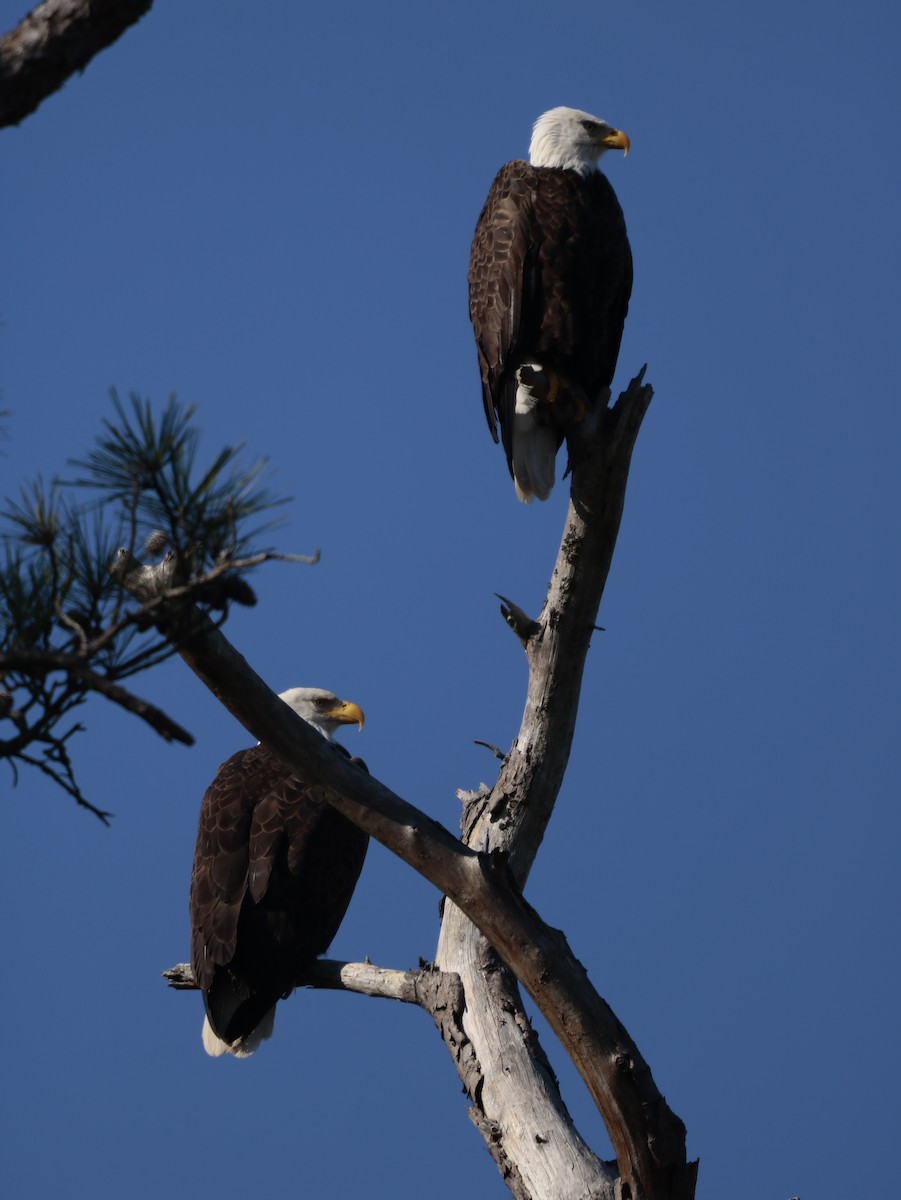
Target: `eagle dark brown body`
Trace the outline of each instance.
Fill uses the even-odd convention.
[[[608,179],[597,170],[584,176],[575,170],[531,165],[523,161],[508,162],[495,178],[478,221],[472,246],[469,274],[470,313],[476,340],[486,418],[496,442],[498,425],[512,475],[513,416],[517,390],[517,369],[527,363],[538,363],[580,390],[589,403],[612,383],[632,286],[632,259],[622,211]]]
[[[222,765],[202,801],[191,886],[192,965],[196,981],[203,990],[208,1022],[215,1036],[232,1045],[248,1037],[335,936],[350,901],[365,858],[369,837],[328,804],[320,792],[300,779],[265,747],[260,745],[236,753]]]

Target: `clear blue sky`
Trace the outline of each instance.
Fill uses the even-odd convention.
[[[343,738],[393,788],[456,830],[456,789],[494,778],[494,762],[472,739],[508,746],[519,724],[526,674],[521,652],[498,615],[494,591],[539,610],[566,507],[562,488],[543,506],[521,507],[484,423],[464,291],[469,236],[495,169],[526,152],[532,119],[557,103],[588,109],[630,133],[633,153],[605,160],[629,223],[637,274],[617,382],[646,362],[657,393],[636,451],[621,538],[590,657],[571,768],[527,895],[569,941],[650,1062],[659,1087],[686,1123],[704,1200],[836,1200],[889,1193],[897,1177],[899,738],[898,240],[898,6],[891,4],[456,3],[322,6],[158,1],[149,16],[18,128],[1,134],[0,390],[11,416],[0,490],[65,467],[111,414],[108,387],[196,404],[208,454],[235,440],[271,459],[275,484],[292,496],[279,546],[324,554],[316,569],[273,565],[257,578],[260,606],[231,620],[229,635],[274,687],[328,686],[366,709],[366,731]],[[209,1061],[200,1048],[201,1001],[165,990],[158,972],[187,956],[187,889],[199,797],[218,764],[248,737],[178,663],[138,685],[198,735],[196,748],[168,747],[142,726],[99,705],[87,710],[77,763],[87,793],[118,816],[107,830],[38,778],[0,778],[5,826],[2,1177],[16,1196],[157,1197],[172,1188],[228,1198],[250,1193],[393,1197],[426,1184],[433,1200],[507,1195],[474,1129],[440,1039],[422,1012],[357,997],[302,993],[283,1006],[276,1038],[248,1063]],[[438,895],[376,846],[333,954],[403,969],[434,952]],[[586,1137],[609,1157],[598,1117],[547,1035],[570,1107]],[[24,7],[2,0],[0,27],[14,26]]]

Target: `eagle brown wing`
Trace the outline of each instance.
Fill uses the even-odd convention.
[[[279,998],[291,990],[300,974],[329,946],[346,911],[365,858],[369,837],[329,805],[320,791],[297,776],[262,745],[239,752],[222,765],[202,801],[191,886],[192,966],[204,997],[210,1023],[217,1036],[230,1043],[247,1036]]]
[[[472,243],[468,278],[470,312],[477,348],[485,413],[492,436],[498,442],[497,421],[499,416],[504,447],[509,460],[511,452],[508,444],[515,401],[515,369],[524,360],[518,351],[523,340],[528,340],[533,331],[528,328],[528,315],[534,311],[537,284],[532,205],[534,190],[534,168],[521,160],[505,164],[494,179],[477,223]],[[525,312],[527,318],[526,329],[522,326]]]
[[[632,285],[632,261],[623,214],[610,183],[600,171],[584,178],[572,170],[533,167],[524,161],[506,163],[494,180],[476,226],[469,267],[470,315],[475,334],[486,416],[495,442],[499,420],[504,448],[510,463],[517,367],[535,360],[567,377],[593,399],[612,382]]]

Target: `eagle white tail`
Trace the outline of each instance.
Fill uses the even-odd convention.
[[[257,1050],[261,1042],[268,1039],[272,1036],[274,1026],[275,1006],[273,1006],[249,1035],[232,1043],[228,1043],[219,1038],[214,1032],[207,1017],[204,1018],[202,1033],[203,1046],[209,1056],[219,1057],[227,1053],[239,1058],[249,1057]]]
[[[557,431],[542,410],[547,391],[546,379],[540,364],[530,363],[517,370],[517,385],[512,436],[512,464],[516,494],[521,501],[528,504],[535,497],[542,501],[548,498],[555,482],[555,461],[557,450]]]

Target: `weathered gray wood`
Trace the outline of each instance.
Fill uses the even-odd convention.
[[[372,997],[388,999],[414,1004],[422,1004],[421,993],[426,985],[423,981],[436,973],[426,968],[416,971],[402,971],[382,968],[370,963],[355,963],[337,960],[319,959],[306,975],[296,981],[296,987],[307,986],[324,989],[354,992]],[[196,990],[197,986],[190,963],[180,963],[162,973],[169,986],[179,990]]]
[[[529,666],[528,694],[520,731],[491,791],[469,798],[462,822],[464,842],[474,849],[503,853],[520,885],[524,884],[551,814],[568,763],[583,669],[619,527],[632,448],[652,394],[641,373],[611,412],[599,405],[571,451],[577,459],[563,537],[541,615],[533,620],[513,601],[502,596],[504,617],[525,648]],[[546,1200],[615,1196],[617,1173],[591,1150],[574,1127],[553,1076],[528,1027],[515,983],[507,978],[482,935],[455,905],[447,904],[444,913],[435,964],[443,971],[459,974],[468,1001],[462,1023],[482,1069],[474,1108],[491,1133],[490,1147],[502,1172],[507,1158],[516,1164],[521,1193]],[[504,997],[497,995],[503,980]]]
[[[43,0],[10,31],[0,38],[0,127],[18,124],[34,111],[44,99],[60,88],[71,75],[84,69],[95,55],[111,44],[150,9],[153,0]]]
[[[572,1123],[553,1074],[523,1010],[518,989],[486,939],[457,906],[446,901],[436,962],[443,974],[458,974],[467,1000],[460,1024],[480,1069],[465,1085],[471,1103],[470,1116],[485,1137],[486,1143],[513,1194],[540,1200],[614,1200],[617,1170],[602,1162],[580,1135]],[[512,1166],[516,1169],[516,1179],[507,1178]]]

